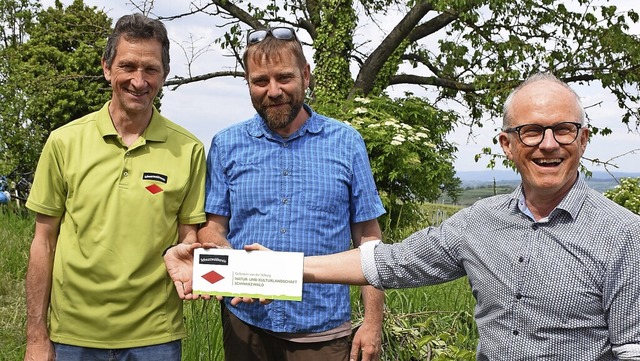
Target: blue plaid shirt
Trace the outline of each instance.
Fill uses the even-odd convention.
[[[221,131],[213,138],[208,159],[208,174],[206,188],[206,212],[229,217],[229,232],[227,237],[235,250],[256,242],[276,251],[303,252],[306,256],[330,254],[348,250],[351,246],[351,224],[374,219],[385,213],[375,185],[363,139],[357,131],[345,124],[318,114],[305,105],[311,116],[299,130],[286,139],[271,131],[259,115]],[[345,285],[304,284],[303,289],[303,302],[275,301],[268,305],[244,304],[228,307],[240,319],[255,326],[275,332],[300,333],[315,333],[332,329],[350,320],[349,288]]]

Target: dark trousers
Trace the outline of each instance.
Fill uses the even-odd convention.
[[[226,361],[349,361],[350,344],[348,336],[330,341],[313,343],[299,343],[287,341],[274,336],[257,327],[247,324],[228,311],[226,305],[221,301],[221,316],[223,328],[223,341]]]

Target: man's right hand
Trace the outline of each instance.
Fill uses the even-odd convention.
[[[42,342],[27,342],[26,352],[25,354],[24,361],[56,361],[55,351],[53,345],[50,340],[46,340]]]
[[[194,249],[202,247],[202,244],[198,243],[194,243],[190,244],[180,243],[168,249],[163,257],[167,271],[174,283],[177,292],[180,298],[188,300],[197,299],[201,297],[208,300],[211,296],[203,295],[193,294],[192,284],[193,264],[193,259]]]

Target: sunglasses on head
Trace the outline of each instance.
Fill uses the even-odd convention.
[[[270,34],[276,39],[283,40],[293,40],[297,38],[293,29],[288,27],[273,27],[273,28],[254,30],[248,32],[247,39],[247,45],[252,45],[258,43],[262,41]]]

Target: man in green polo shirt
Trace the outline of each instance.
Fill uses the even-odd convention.
[[[27,206],[36,213],[35,235],[31,247],[26,281],[27,303],[27,347],[25,360],[123,360],[128,359],[181,360],[181,340],[186,334],[183,323],[181,296],[190,285],[175,284],[167,274],[161,255],[166,248],[179,242],[195,243],[198,224],[204,222],[203,201],[205,171],[204,148],[196,137],[159,114],[152,104],[169,72],[169,42],[164,24],[139,14],[120,17],[108,40],[102,60],[104,75],[112,88],[112,99],[99,110],[67,124],[52,132],[41,154]]]

